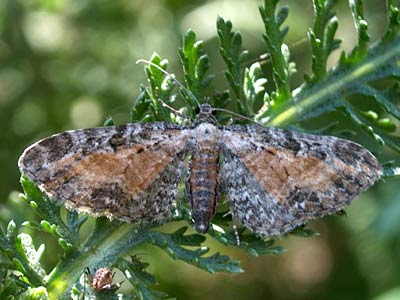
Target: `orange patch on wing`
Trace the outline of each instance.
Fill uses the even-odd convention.
[[[108,182],[114,179],[118,179],[129,193],[136,194],[146,189],[166,167],[172,161],[173,157],[169,156],[164,151],[144,151],[137,153],[140,146],[135,147],[120,149],[115,153],[97,153],[90,155],[76,165],[70,170],[72,174],[78,174],[83,178],[92,179],[98,182]]]
[[[337,173],[333,168],[326,163],[314,157],[301,157],[295,156],[293,152],[288,150],[280,150],[273,154],[270,152],[275,152],[274,148],[270,151],[262,151],[246,153],[242,153],[241,158],[246,167],[257,179],[272,196],[279,201],[284,201],[296,187],[318,191],[324,191],[331,187],[333,180]]]
[[[150,145],[140,144],[134,146],[118,148],[116,152],[95,152],[87,155],[76,161],[74,160],[81,154],[76,154],[57,161],[53,168],[59,170],[68,166],[71,166],[62,178],[58,178],[51,182],[46,182],[46,188],[50,190],[58,186],[72,177],[78,178],[81,186],[92,188],[99,188],[112,182],[119,182],[120,187],[127,193],[134,197],[141,192],[150,186],[159,175],[172,161],[177,153],[182,150],[185,142],[170,141],[174,143],[174,147],[160,147],[152,151]]]

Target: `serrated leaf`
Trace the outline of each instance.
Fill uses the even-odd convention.
[[[18,299],[21,300],[47,300],[48,298],[48,294],[46,288],[43,286],[39,286],[41,287],[30,287],[23,293],[22,293]]]
[[[115,125],[112,117],[110,116],[109,116],[104,120],[103,125],[104,127],[111,126]]]
[[[339,47],[340,41],[334,38],[338,27],[338,22],[335,13],[332,9],[337,4],[337,0],[322,1],[314,0],[314,9],[315,15],[313,27],[308,33],[312,48],[312,69],[313,73],[312,76],[308,76],[306,79],[307,84],[312,85],[319,81],[323,80],[327,76],[327,71],[326,67],[328,58],[333,51]]]
[[[30,283],[37,286],[43,284],[43,278],[46,273],[40,264],[39,260],[44,250],[44,245],[35,250],[34,246],[33,246],[31,237],[27,234],[23,233],[19,234],[16,226],[14,222],[10,221],[7,229],[7,233],[5,236],[1,230],[0,233],[0,250],[9,258],[13,265],[12,269],[20,271],[25,276],[29,279]]]
[[[58,243],[63,250],[64,250],[66,254],[69,254],[73,252],[74,250],[74,246],[70,243],[64,239],[63,238],[59,238],[58,241]]]
[[[308,228],[303,227],[299,227],[289,233],[292,235],[293,235],[301,237],[314,237],[319,235],[319,233],[315,231]]]
[[[209,235],[210,235],[221,243],[227,246],[234,246],[239,248],[245,251],[249,254],[253,256],[266,255],[277,255],[282,253],[286,250],[284,248],[280,247],[273,246],[275,241],[272,239],[265,239],[258,237],[253,234],[248,232],[244,232],[244,228],[241,228],[236,232],[232,229],[228,231],[223,230],[222,228],[217,228],[214,224],[213,229],[209,231]]]
[[[74,238],[78,239],[79,237],[79,231],[82,225],[88,220],[88,216],[86,215],[80,216],[78,212],[68,210],[66,213],[66,221],[65,223],[71,234]]]
[[[275,109],[282,107],[291,97],[289,71],[290,67],[282,50],[283,40],[289,28],[280,29],[281,26],[288,14],[286,6],[281,7],[275,17],[275,12],[278,1],[272,1],[264,0],[264,6],[259,6],[259,11],[263,21],[265,30],[264,38],[267,51],[270,57],[273,70],[273,76],[277,90],[270,95],[273,100],[273,105]]]
[[[389,13],[388,19],[388,23],[386,32],[383,37],[383,41],[390,41],[398,36],[399,29],[400,27],[400,12],[399,5],[397,1],[398,0],[389,0],[388,3],[388,15]]]
[[[198,246],[202,244],[205,240],[205,236],[195,233],[197,234],[184,235],[188,228],[187,226],[183,227],[182,227],[173,233],[171,236],[175,243],[186,246]]]
[[[225,71],[225,75],[230,86],[236,98],[237,109],[240,114],[249,116],[253,114],[253,108],[249,111],[250,106],[247,105],[244,89],[244,82],[243,78],[244,72],[244,62],[248,54],[248,51],[242,49],[242,38],[239,32],[232,31],[232,24],[229,20],[225,21],[223,18],[218,16],[217,21],[217,32],[219,37],[220,47],[220,53],[226,65],[228,70]]]
[[[11,219],[7,226],[7,228],[6,235],[7,239],[11,239],[15,238],[17,234],[17,230],[15,222],[12,220]]]
[[[349,3],[354,21],[355,27],[357,31],[358,37],[358,43],[356,47],[352,51],[350,55],[352,60],[362,60],[365,55],[366,55],[367,51],[368,42],[370,41],[370,37],[368,33],[368,22],[364,19],[363,8],[363,0],[350,0]]]
[[[174,259],[178,259],[198,267],[211,273],[220,272],[226,272],[233,273],[242,272],[238,261],[230,260],[229,256],[214,255],[205,257],[204,254],[208,253],[209,249],[205,247],[194,249],[196,250],[191,250],[181,247],[181,245],[175,243],[174,239],[171,234],[166,234],[153,231],[155,232],[151,232],[152,240],[152,244],[159,246],[163,250],[170,256]]]
[[[175,82],[174,75],[167,72],[168,62],[166,59],[162,59],[157,53],[153,53],[148,63],[146,62],[145,70],[150,86],[150,90],[141,86],[141,93],[138,97],[131,111],[131,121],[152,121],[159,120],[172,122],[171,112],[168,108],[164,107],[164,103],[170,105],[174,98],[172,93],[175,86]],[[147,115],[151,113],[152,117]]]
[[[364,61],[354,65],[350,64],[342,65],[331,71],[325,80],[310,87],[303,86],[299,92],[295,95],[294,100],[295,106],[288,105],[280,110],[274,112],[277,114],[271,117],[268,124],[274,126],[281,126],[297,120],[304,120],[331,111],[335,110],[339,107],[344,105],[347,101],[346,97],[350,96],[356,93],[360,90],[368,91],[367,82],[384,78],[396,74],[400,71],[400,67],[395,63],[397,55],[400,55],[400,36],[399,40],[396,44],[395,40],[392,45],[378,43],[369,51]],[[385,102],[385,106],[391,111],[390,104]],[[393,140],[390,136],[386,136],[381,139]],[[382,97],[377,100],[383,105]],[[393,114],[397,115],[396,110]],[[390,141],[388,144],[393,145]]]
[[[151,286],[155,284],[155,280],[153,276],[143,270],[140,270],[134,267],[134,265],[125,259],[119,258],[117,262],[117,266],[124,274],[128,280],[132,285],[138,298],[142,300],[151,300],[164,299],[168,296],[166,293],[153,289]]]
[[[212,76],[206,74],[210,68],[209,59],[203,48],[203,40],[196,41],[196,33],[190,29],[185,34],[182,47],[179,50],[179,54],[183,68],[187,88],[192,94],[184,93],[182,94],[189,105],[189,107],[197,107],[199,103],[203,102],[205,97],[204,91],[207,87],[212,79]],[[194,117],[194,111],[191,111],[191,116]]]
[[[360,94],[365,96],[374,98],[379,105],[387,112],[392,115],[397,119],[400,120],[400,111],[397,107],[393,102],[393,98],[391,97],[398,97],[398,95],[392,95],[394,94],[390,90],[384,91],[382,92],[376,89],[369,85],[365,84],[363,85],[359,85],[353,90],[359,94]],[[399,98],[395,99],[396,100]]]
[[[17,238],[16,243],[16,249],[28,264],[31,270],[39,276],[43,278],[47,274],[43,268],[40,263],[41,256],[44,250],[44,244],[40,245],[38,249],[36,250],[33,244],[31,236],[25,233],[20,233]],[[26,273],[27,269],[23,272]]]
[[[251,116],[254,115],[254,108],[256,103],[263,103],[267,102],[268,95],[265,89],[265,85],[267,81],[265,78],[262,78],[261,69],[261,65],[258,63],[253,63],[250,67],[245,69],[244,81],[243,88],[243,92],[245,96],[247,113]]]
[[[150,96],[148,92],[144,86],[140,86],[140,92],[130,112],[130,121],[134,123],[135,122],[146,122],[151,121],[151,117],[149,114],[149,108],[151,103]]]
[[[383,173],[382,176],[385,177],[400,177],[400,167],[394,165],[394,162],[389,162],[387,163],[382,165],[383,169]]]
[[[66,227],[64,222],[61,217],[60,212],[60,204],[52,200],[50,200],[45,196],[43,194],[34,183],[24,176],[21,176],[21,184],[25,193],[26,197],[26,201],[30,203],[34,202],[35,212],[44,220],[53,224],[57,225],[57,233],[69,240],[72,244],[79,243],[79,236],[71,234],[70,230]]]

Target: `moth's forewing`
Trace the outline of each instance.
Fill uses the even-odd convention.
[[[355,143],[334,137],[305,134],[282,129],[266,128],[254,125],[226,127],[223,133],[223,153],[225,158],[222,167],[221,179],[227,189],[234,215],[246,226],[254,232],[264,236],[279,235],[286,233],[309,220],[340,211],[356,196],[375,182],[382,173],[382,168],[376,158],[367,150]]]
[[[32,180],[50,197],[66,203],[67,207],[76,210],[133,222],[144,220],[150,221],[162,219],[169,216],[171,212],[171,207],[177,191],[177,185],[184,167],[184,158],[186,154],[186,144],[190,131],[178,125],[159,122],[154,123],[136,124],[69,131],[49,137],[34,144],[25,150],[19,161],[19,166],[22,172]]]

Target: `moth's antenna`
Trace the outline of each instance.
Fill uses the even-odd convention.
[[[216,111],[220,111],[225,112],[241,119],[249,121],[256,124],[265,127],[256,121],[252,119],[241,115],[231,111],[221,108],[212,108],[212,110]]]
[[[188,120],[192,120],[187,116],[186,116],[166,103],[163,99],[159,98],[158,99],[162,104],[162,105],[170,110],[176,115],[182,118],[183,119]]]
[[[154,67],[164,74],[172,79],[181,89],[186,91],[190,97],[194,100],[198,107],[199,109],[201,105],[200,103],[191,91],[188,89],[171,74],[166,71],[159,66],[149,61],[142,59],[140,59],[136,61],[137,65],[138,63],[142,63],[153,66]]]

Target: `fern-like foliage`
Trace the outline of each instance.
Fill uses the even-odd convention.
[[[221,18],[217,19],[217,30],[220,41],[220,53],[226,64],[226,78],[231,90],[214,93],[209,99],[214,107],[224,107],[232,100],[236,105],[236,112],[270,126],[294,126],[301,129],[302,122],[321,115],[334,112],[344,114],[362,131],[368,134],[376,145],[389,147],[400,153],[400,137],[395,135],[396,121],[400,120],[398,79],[400,75],[400,22],[399,1],[388,0],[388,23],[386,31],[374,44],[369,45],[368,24],[363,15],[363,0],[349,0],[359,42],[349,54],[343,53],[335,68],[327,71],[327,59],[332,52],[339,47],[340,41],[335,36],[338,25],[334,10],[337,0],[314,0],[315,17],[313,26],[308,33],[312,51],[312,74],[304,76],[305,81],[300,87],[292,88],[290,79],[295,69],[284,41],[288,28],[282,26],[290,10],[284,6],[277,11],[278,0],[266,1],[259,11],[265,26],[264,42],[271,60],[275,90],[267,92],[260,64],[255,63],[248,67],[245,62],[248,53],[242,46],[242,36],[232,29],[232,23]],[[145,243],[158,247],[174,259],[178,259],[211,273],[220,272],[237,273],[242,271],[239,262],[219,253],[209,254],[209,249],[202,246],[205,236],[189,233],[186,226],[171,233],[157,231],[158,224],[127,224],[100,218],[96,219],[94,227],[88,236],[82,241],[80,235],[81,226],[87,221],[87,217],[68,211],[64,215],[63,210],[57,203],[45,197],[37,187],[26,178],[22,177],[21,182],[24,192],[21,196],[40,217],[40,222],[27,221],[22,224],[22,228],[44,232],[52,236],[58,243],[61,254],[55,267],[48,274],[40,262],[45,249],[44,245],[35,248],[31,235],[22,231],[12,220],[5,232],[0,231],[0,299],[140,299],[153,300],[166,298],[167,294],[155,289],[156,279],[146,271],[148,264],[141,261],[140,257],[129,257],[130,250]],[[190,30],[186,33],[179,55],[182,63],[186,89],[182,89],[172,74],[166,73],[168,62],[155,53],[150,59],[151,64],[145,66],[149,86],[141,85],[139,95],[130,113],[132,122],[166,121],[173,122],[187,122],[180,114],[193,118],[199,103],[206,101],[207,92],[212,76],[208,74],[209,60],[201,41],[197,41],[195,33]],[[274,240],[262,240],[244,229],[239,229],[240,245],[237,245],[237,237],[231,226],[231,217],[227,214],[228,208],[221,204],[208,235],[227,246],[239,247],[251,255],[278,254],[285,250],[274,245]],[[93,290],[85,275],[85,269],[95,270],[101,267],[116,268],[122,271],[133,288],[134,293],[121,295],[115,288],[99,291]],[[400,169],[396,162],[387,162],[384,176],[400,177]],[[190,221],[190,214],[187,207],[182,206],[174,219]],[[370,103],[367,111],[354,102],[354,96],[361,96]],[[379,80],[393,80],[394,84],[386,89],[380,89],[373,83]],[[300,227],[293,234],[312,237],[316,233]],[[185,107],[174,113],[169,106],[175,106],[179,96],[185,103]],[[320,132],[333,129],[334,125],[321,128]],[[218,117],[222,123],[227,119],[221,112]],[[112,120],[108,120],[107,125],[112,124]]]

